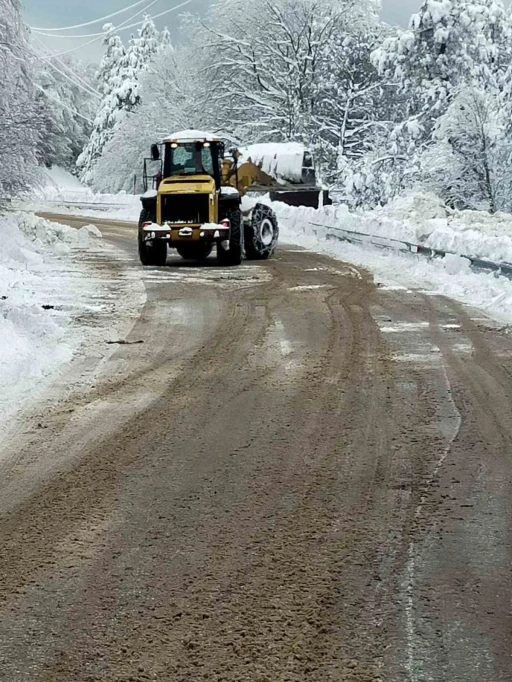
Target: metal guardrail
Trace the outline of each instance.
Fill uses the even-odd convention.
[[[99,210],[113,208],[122,208],[127,204],[113,203],[108,203],[80,201],[52,200],[45,200],[45,204],[68,207],[73,208],[93,208]]]
[[[447,255],[456,255],[469,261],[473,270],[493,273],[497,276],[504,276],[512,281],[512,263],[504,262],[496,262],[453,252],[424,246],[393,238],[388,238],[361,232],[355,231],[309,222],[310,225],[324,229],[326,233],[326,240],[332,239],[357,244],[370,244],[375,247],[394,250],[424,256],[431,259],[436,258],[443,258]]]

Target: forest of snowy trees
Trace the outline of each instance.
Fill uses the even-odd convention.
[[[175,129],[202,128],[220,134],[231,144],[288,140],[304,142],[314,153],[321,180],[341,200],[354,207],[371,208],[414,186],[434,191],[451,206],[512,211],[512,17],[500,0],[424,0],[405,30],[382,23],[377,0],[218,0],[205,17],[183,16],[183,45],[171,45],[168,31],[159,32],[149,15],[126,41],[111,23],[104,27],[104,55],[98,67],[83,67],[70,55],[50,56],[20,21],[18,0],[0,0],[0,61],[6,81],[0,95],[0,186],[5,196],[24,190],[34,179],[37,164],[65,166],[98,191],[132,190],[152,142]]]

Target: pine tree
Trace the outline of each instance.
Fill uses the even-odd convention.
[[[143,24],[136,37],[132,35],[126,50],[119,37],[115,36],[113,27],[109,24],[105,26],[106,35],[104,41],[106,53],[100,65],[98,77],[103,87],[104,99],[96,116],[90,140],[77,161],[77,165],[82,179],[86,182],[97,183],[97,176],[94,172],[94,167],[100,158],[105,147],[113,137],[115,129],[141,104],[141,90],[139,82],[142,74],[148,69],[151,62],[159,52],[161,45],[161,37],[150,15],[145,15]]]
[[[156,54],[161,44],[161,35],[157,29],[153,21],[149,15],[145,15],[143,24],[141,28],[138,32],[138,37],[134,42],[134,50],[137,56],[138,71],[143,70],[148,68],[149,64]]]
[[[138,82],[141,72],[148,69],[150,63],[157,53],[160,45],[160,35],[155,26],[154,22],[149,15],[145,15],[143,24],[138,33],[138,37],[131,36],[128,47],[125,53],[119,60],[117,68],[111,80],[112,84],[112,92],[117,100],[116,106],[119,110],[132,111],[141,101]]]
[[[126,51],[122,42],[121,38],[114,33],[115,29],[114,24],[106,24],[102,27],[105,34],[103,42],[106,49],[99,66],[96,76],[99,86],[100,91],[105,95],[111,94],[113,87],[113,81],[118,72],[121,61],[126,54]]]
[[[106,143],[103,153],[93,168],[89,180],[96,190],[112,192],[132,189],[136,177],[138,190],[142,191],[142,176],[143,160],[147,156],[151,144],[169,134],[174,130],[205,127],[204,112],[201,93],[203,87],[191,63],[189,52],[167,48],[160,52],[155,59],[154,68],[141,72],[139,84],[143,97],[141,103],[124,118],[114,130],[111,139]]]
[[[172,46],[171,39],[171,35],[169,30],[166,26],[161,33],[160,36],[160,43],[158,49],[160,51],[164,50],[167,48]]]

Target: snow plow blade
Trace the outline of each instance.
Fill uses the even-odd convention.
[[[271,201],[276,201],[284,203],[291,206],[300,207],[309,207],[317,209],[327,205],[332,205],[332,201],[327,190],[317,187],[306,187],[302,185],[281,186],[277,188],[274,186],[266,186],[254,185],[247,188],[247,194],[250,195],[262,196],[268,194]]]
[[[269,194],[271,201],[278,201],[289,205],[298,207],[303,206],[317,209],[327,205],[331,205],[332,201],[329,196],[329,191],[318,188],[311,188],[297,187],[299,188],[287,189],[271,190]]]

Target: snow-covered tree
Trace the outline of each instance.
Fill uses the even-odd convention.
[[[154,22],[149,15],[145,15],[143,24],[136,38],[132,36],[128,50],[128,61],[135,72],[146,69],[151,61],[158,51],[162,41],[162,36],[156,28]],[[165,35],[163,40],[167,41],[167,35]]]
[[[361,76],[365,68],[376,81],[377,74],[363,48],[350,55],[349,43],[355,46],[361,37],[367,46],[374,38],[378,23],[376,5],[372,2],[332,2],[328,0],[276,0],[256,4],[249,1],[223,0],[212,7],[206,22],[190,21],[192,53],[202,64],[197,66],[200,73],[207,73],[212,90],[204,112],[212,127],[231,139],[248,141],[289,140],[303,141],[319,150],[322,156],[329,156],[329,165],[338,153],[338,139],[341,126],[338,115],[344,107],[345,86],[349,87],[350,74]],[[346,82],[338,84],[338,77],[345,78]]]
[[[125,53],[119,60],[117,68],[111,78],[113,94],[116,108],[127,111],[131,111],[141,102],[139,83],[140,73],[146,70],[160,48],[160,34],[157,30],[153,21],[149,15],[145,15],[143,24],[138,33],[138,37],[131,36],[128,47]]]
[[[422,156],[432,143],[437,120],[448,110],[455,92],[463,86],[482,89],[498,87],[510,63],[510,20],[500,0],[424,0],[418,13],[411,17],[409,29],[387,39],[372,54],[373,61],[385,81],[396,84],[404,106],[403,117],[391,131],[386,151],[392,166],[396,192],[419,181]]]
[[[111,136],[121,109],[115,94],[121,83],[119,75],[121,61],[126,55],[126,51],[119,36],[115,35],[115,27],[111,24],[106,24],[103,28],[105,35],[103,41],[106,50],[101,62],[96,76],[100,89],[104,96],[96,114],[89,140],[77,160],[77,169],[82,180],[86,182],[90,179],[90,173],[95,163],[100,156],[104,146]]]
[[[498,93],[465,87],[456,92],[445,114],[439,119],[434,133],[435,143],[423,158],[424,180],[448,203],[458,208],[471,208],[493,212],[497,210],[510,210],[512,206],[511,188],[512,178],[512,141],[505,132],[509,123],[503,116]]]
[[[144,158],[148,156],[151,144],[176,130],[205,127],[203,101],[201,95],[203,88],[201,81],[191,62],[188,51],[178,51],[170,47],[161,50],[148,70],[141,73],[139,84],[143,97],[139,106],[127,114],[123,121],[114,129],[111,139],[107,143],[90,176],[91,185],[97,190],[113,192],[132,189],[135,177],[137,189],[142,190],[142,175]]]
[[[104,27],[106,34],[104,40],[106,53],[100,65],[98,76],[101,83],[104,97],[95,119],[91,136],[87,145],[78,159],[77,164],[81,178],[86,182],[95,183],[94,166],[100,158],[105,147],[111,139],[115,130],[141,102],[141,90],[138,83],[142,73],[148,69],[151,62],[159,52],[162,45],[162,37],[156,28],[152,19],[147,14],[137,37],[132,36],[126,50],[123,45],[120,38],[114,34],[115,29],[110,23]],[[167,41],[167,33],[163,34],[163,41]]]
[[[27,187],[33,179],[36,162],[36,150],[39,139],[40,113],[36,103],[24,28],[20,18],[20,7],[17,0],[0,0],[0,68],[2,75],[2,86],[0,90],[0,202]]]
[[[114,25],[110,23],[103,26],[103,30],[105,34],[103,41],[105,48],[105,52],[101,60],[96,76],[98,82],[99,90],[105,95],[111,94],[114,84],[114,79],[117,75],[122,58],[126,55],[126,51],[120,36],[116,35]]]
[[[264,141],[302,141],[313,151],[323,179],[353,206],[371,206],[383,203],[421,178],[422,160],[433,144],[440,151],[437,122],[450,110],[452,99],[462,85],[492,92],[503,121],[508,107],[512,113],[512,97],[507,89],[512,81],[510,21],[499,0],[425,0],[406,32],[382,25],[374,0],[264,0],[256,5],[252,0],[219,0],[204,19],[187,18],[188,42],[173,50],[166,32],[159,35],[149,18],[119,60],[104,114],[101,149],[105,152],[95,156],[89,179],[97,189],[131,189],[136,174],[140,185],[142,162],[152,142],[173,129],[195,127],[210,129],[234,144]],[[110,52],[120,48],[111,42]]]
[[[164,50],[169,47],[171,46],[171,35],[169,30],[166,26],[161,33],[160,35],[160,39],[158,49],[160,51]]]
[[[224,0],[213,6],[207,25],[193,25],[196,53],[200,55],[212,86],[212,106],[210,112],[218,127],[234,138],[257,140],[303,140],[308,137],[315,101],[314,96],[315,80],[321,53],[333,32],[341,9],[326,2],[281,0],[257,4],[249,1]]]
[[[331,182],[343,182],[346,175],[344,167],[349,161],[359,164],[389,127],[388,109],[396,110],[396,99],[387,92],[370,60],[370,51],[383,36],[374,2],[357,3],[346,0],[340,5],[329,0],[278,0],[255,7],[251,1],[223,0],[212,7],[206,21],[188,18],[190,41],[178,50],[167,49],[151,70],[137,78],[142,102],[126,116],[109,142],[92,180],[96,187],[132,187],[133,168],[140,168],[143,157],[160,130],[194,126],[213,130],[232,142],[301,140],[313,150],[325,178]],[[117,181],[113,167],[124,169]],[[106,158],[116,148],[115,159]]]
[[[69,57],[45,59],[35,63],[35,81],[38,88],[36,95],[42,119],[42,132],[37,149],[37,155],[40,163],[49,167],[55,164],[63,167],[70,171],[74,169],[76,160],[87,142],[92,127],[90,122],[94,117],[94,110],[100,97],[93,89],[93,82],[87,69],[79,62]]]
[[[493,78],[496,68],[501,68],[502,54],[502,36],[508,34],[508,16],[499,0],[424,0],[419,12],[411,17],[409,29],[394,37],[388,38],[381,47],[374,52],[373,58],[382,73],[396,80],[406,97],[408,116],[417,117],[426,134],[432,131],[436,118],[444,113],[449,105],[451,92],[463,82],[479,86]]]
[[[367,20],[360,28],[352,25],[348,27],[338,26],[324,52],[317,79],[316,104],[313,120],[315,124],[310,142],[316,153],[317,162],[322,169],[324,181],[334,185],[344,182],[348,176],[352,176],[363,160],[388,131],[391,125],[391,113],[397,113],[396,87],[386,85],[380,77],[370,58],[371,52],[382,38],[383,30],[376,22]]]

